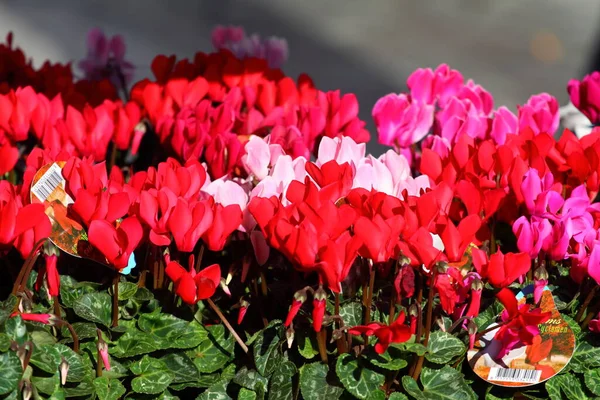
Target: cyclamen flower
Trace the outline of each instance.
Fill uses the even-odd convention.
[[[197,301],[206,299],[211,297],[215,292],[220,283],[221,275],[220,265],[214,264],[201,270],[200,272],[196,272],[194,268],[194,258],[190,256],[189,271],[186,271],[178,262],[174,261],[169,262],[165,270],[165,272],[175,284],[175,293],[186,303],[191,305],[196,304]]]
[[[79,68],[82,69],[87,79],[92,80],[99,80],[107,78],[117,87],[127,87],[133,77],[134,69],[134,65],[125,59],[126,46],[121,35],[115,35],[109,39],[100,28],[94,28],[88,32],[87,39],[87,57],[79,62]]]
[[[600,121],[600,72],[596,71],[588,75],[587,75],[580,81],[574,79],[569,81],[567,88],[570,98],[572,104],[583,113],[592,124],[598,124]]]
[[[404,324],[405,320],[405,313],[401,312],[398,316],[395,321],[388,325],[383,324],[378,322],[374,322],[367,325],[353,327],[348,330],[348,334],[357,335],[375,336],[378,340],[375,346],[375,351],[379,354],[384,354],[390,344],[397,343],[402,343],[408,341],[412,335],[410,326]]]
[[[453,70],[446,64],[440,64],[434,71],[430,68],[420,68],[414,71],[407,79],[407,85],[410,90],[411,97],[418,101],[426,104],[433,105],[438,100],[440,107],[444,107],[448,99],[457,94],[459,90],[463,87],[463,76],[459,71]]]
[[[414,101],[411,97],[404,94],[397,95],[392,93],[379,99],[373,108],[372,115],[378,131],[379,143],[390,146],[395,146],[399,148],[406,148],[422,140],[428,133],[433,123],[434,106]]]
[[[518,107],[519,125],[519,129],[531,129],[534,134],[545,133],[552,135],[557,129],[560,121],[559,106],[556,98],[546,93],[542,93],[530,97],[525,105]]]

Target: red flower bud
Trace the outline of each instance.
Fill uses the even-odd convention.
[[[242,322],[249,306],[251,304],[245,300],[242,300],[240,304],[237,321],[237,322],[239,326]]]
[[[475,279],[471,285],[471,300],[467,311],[465,316],[471,317],[475,317],[479,314],[482,292],[483,283],[479,279]]]
[[[299,290],[294,295],[294,299],[290,308],[284,324],[285,327],[289,327],[306,299],[306,295],[304,290]]]
[[[316,332],[321,332],[322,324],[325,312],[326,304],[326,293],[321,286],[319,289],[315,292],[313,300],[313,314],[312,312],[313,320],[313,327]]]
[[[471,319],[468,324],[469,344],[469,349],[473,349],[474,347],[476,336],[477,330],[477,326]]]

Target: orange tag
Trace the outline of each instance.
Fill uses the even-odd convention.
[[[518,345],[500,360],[494,360],[493,354],[497,354],[499,344],[494,337],[499,328],[486,333],[479,341],[475,343],[475,348],[467,353],[469,364],[477,375],[488,382],[498,386],[513,387],[522,387],[534,385],[545,381],[557,374],[568,364],[573,355],[575,347],[575,336],[569,325],[561,316],[555,305],[551,291],[546,287],[542,294],[540,305],[542,312],[552,312],[551,318],[539,326],[540,335],[535,338],[532,345]],[[521,292],[517,296],[520,305],[526,302],[525,294]],[[533,284],[523,290],[532,292]]]

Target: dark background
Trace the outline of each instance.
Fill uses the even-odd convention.
[[[565,89],[567,80],[585,73],[597,48],[597,23],[600,10],[600,1],[593,0],[254,0],[152,1],[138,0],[0,0],[0,28],[15,32],[15,42],[39,65],[45,60],[76,60],[85,55],[85,35],[90,28],[99,26],[109,34],[122,33],[128,46],[127,58],[138,66],[136,79],[149,75],[149,62],[158,53],[191,56],[198,50],[210,51],[210,32],[217,23],[243,25],[247,32],[286,37],[290,48],[290,58],[284,69],[291,77],[303,72],[309,73],[321,89],[339,89],[357,94],[361,107],[361,117],[373,127],[370,112],[375,101],[384,94],[404,90],[406,77],[417,67],[434,67],[444,61],[484,86],[494,95],[497,105],[507,105],[513,110],[531,94],[546,91],[557,97],[562,105],[568,101]],[[370,150],[380,152],[378,145]]]

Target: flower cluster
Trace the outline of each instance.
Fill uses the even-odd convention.
[[[273,360],[294,367],[284,381],[298,373],[291,362],[302,363],[301,382],[314,367],[322,379],[306,386],[325,385],[330,357],[336,357],[336,373],[344,389],[328,385],[332,392],[346,390],[359,399],[369,397],[356,388],[364,384],[381,398],[403,388],[418,399],[412,383],[430,363],[461,363],[467,346],[474,350],[485,333],[493,330],[490,357],[497,363],[514,350],[525,346],[524,359],[546,379],[558,373],[547,362],[555,343],[544,336],[540,325],[556,317],[543,309],[543,294],[550,290],[573,313],[571,326],[600,330],[596,297],[600,283],[600,128],[580,139],[568,130],[555,140],[559,119],[557,100],[545,93],[533,96],[514,113],[504,106],[495,109],[492,94],[446,65],[416,71],[407,79],[408,92],[383,96],[372,108],[380,143],[394,147],[376,157],[365,152],[370,136],[359,116],[355,95],[320,91],[306,74],[292,80],[279,69],[288,52],[285,40],[247,36],[240,27],[216,27],[212,37],[216,53],[197,53],[192,60],[160,55],[151,62],[154,78],[132,83],[133,65],[127,61],[122,37],[108,38],[97,28],[88,35],[88,56],[79,63],[87,79],[75,82],[69,65],[48,64],[36,71],[12,45],[0,46],[0,246],[5,268],[15,275],[11,319],[64,327],[73,335],[80,329],[87,339],[98,337],[88,364],[96,363],[97,386],[104,367],[126,370],[117,360],[147,354],[129,363],[135,391],[146,371],[187,362],[206,378],[219,377],[206,392],[221,384],[229,361],[235,369],[235,390],[259,390],[244,380],[253,373],[275,386]],[[593,122],[598,123],[597,73],[567,85],[573,103]],[[64,277],[71,264],[58,249],[80,255],[76,270],[100,281],[81,288]],[[179,367],[177,377],[167,370],[170,381],[150,393],[195,389]],[[61,169],[45,196],[32,189],[48,165]],[[403,370],[398,358],[414,351],[402,387],[393,374],[380,375],[380,369]],[[351,372],[356,358],[366,357],[375,367],[365,370],[371,381],[356,383],[364,374]],[[24,369],[32,356],[26,342],[12,338]],[[253,345],[256,359],[234,358],[233,339],[245,353]],[[73,327],[65,319],[74,314],[98,325]],[[57,368],[69,383],[69,363],[57,353]],[[92,293],[108,280],[112,278],[109,294]],[[237,309],[237,329],[229,322],[227,309]],[[100,278],[90,273],[98,263],[106,267]],[[112,310],[88,310],[105,304],[112,295]],[[56,189],[64,190],[64,203],[50,195]],[[80,241],[66,250],[63,237]],[[231,332],[229,347],[219,321]],[[216,353],[217,367],[202,359]],[[267,346],[274,359],[259,359]],[[185,350],[156,359],[170,348]],[[306,362],[318,353],[323,364]],[[32,268],[38,271],[35,281],[28,283]],[[514,289],[519,289],[526,298],[518,302]],[[465,397],[475,393],[463,382]],[[25,259],[24,267],[14,267],[17,258]],[[125,293],[118,293],[123,281],[129,284]],[[238,332],[254,335],[243,341]],[[24,376],[21,387],[32,387]],[[126,342],[139,335],[139,343]]]

